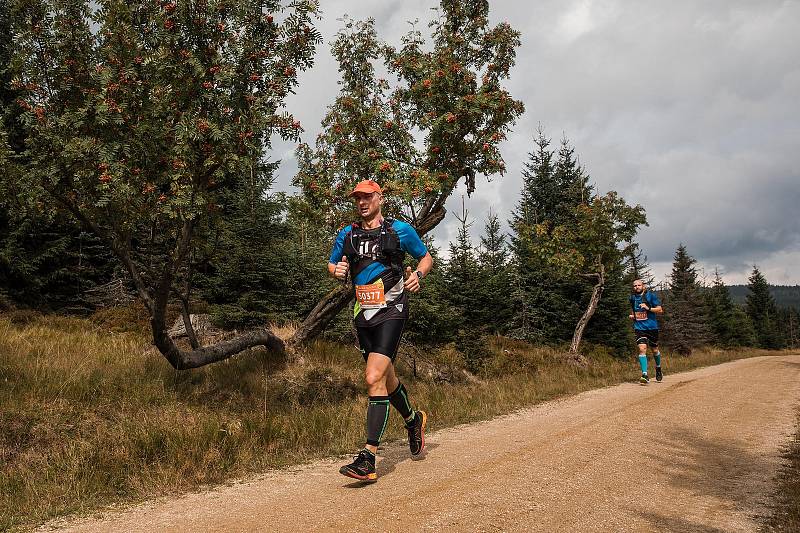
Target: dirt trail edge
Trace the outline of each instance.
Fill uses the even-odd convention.
[[[782,447],[794,431],[795,408],[800,400],[800,354],[746,359],[666,377],[663,383],[625,384],[584,393],[479,424],[459,427],[428,435],[426,457],[412,461],[406,448],[398,444],[388,446],[378,467],[380,478],[377,484],[362,486],[338,474],[341,459],[320,461],[300,468],[263,475],[254,480],[211,491],[155,501],[97,519],[67,524],[73,531],[414,531],[418,530],[643,531],[755,531],[766,512]]]

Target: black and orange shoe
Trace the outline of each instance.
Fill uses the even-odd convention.
[[[657,382],[661,382],[663,378],[663,374],[661,368],[662,367],[656,367],[656,380]]]
[[[415,414],[414,418],[411,422],[406,424],[406,428],[408,432],[410,452],[414,456],[419,455],[423,450],[425,446],[424,432],[427,420],[427,415],[424,411],[418,410]]]
[[[366,449],[362,449],[354,459],[352,463],[345,465],[340,468],[340,473],[348,477],[362,481],[369,482],[377,482],[377,474],[375,464],[375,455]]]

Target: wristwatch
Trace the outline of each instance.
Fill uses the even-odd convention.
[[[416,270],[415,272],[419,280],[420,278],[420,281],[423,277],[423,275],[421,271],[420,270]]]

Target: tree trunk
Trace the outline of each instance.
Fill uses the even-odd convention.
[[[149,313],[154,344],[175,370],[182,370],[200,367],[212,363],[224,360],[249,348],[262,346],[280,355],[285,354],[285,342],[265,328],[245,332],[234,338],[221,341],[212,345],[200,347],[195,337],[192,349],[188,351],[180,349],[169,335],[166,314],[169,296],[173,291],[173,283],[175,274],[186,255],[192,231],[192,223],[188,222],[183,228],[182,235],[171,261],[166,262],[157,283],[152,287],[145,283],[129,253],[131,249],[130,242],[112,239],[112,248],[123,263],[134,281],[138,293]],[[188,311],[188,299],[184,300],[181,294],[182,314],[188,333],[193,331]]]
[[[600,263],[598,272],[581,276],[598,280],[594,287],[590,300],[586,310],[578,322],[575,329],[569,352],[576,362],[583,362],[583,356],[579,354],[579,349],[585,327],[597,309],[604,287],[604,266]]]
[[[296,331],[288,341],[289,347],[293,349],[312,340],[321,333],[327,326],[347,305],[354,295],[354,291],[350,285],[345,285],[330,292],[322,298],[301,324]],[[417,221],[415,229],[421,237],[434,228],[444,219],[446,212],[445,208],[441,207],[431,211],[425,216]]]
[[[200,367],[208,364],[224,360],[249,348],[263,346],[269,350],[280,355],[285,354],[285,344],[281,339],[265,328],[245,332],[231,339],[221,341],[212,345],[196,348],[188,351],[180,349],[169,335],[166,320],[166,306],[158,306],[151,315],[151,327],[155,346],[176,370],[183,370]],[[191,327],[190,320],[184,320],[189,326],[187,333]]]
[[[181,312],[184,324],[190,344],[193,349],[198,349],[200,345],[193,327],[191,321],[189,310],[188,301],[181,298]]]
[[[353,297],[354,293],[352,286],[349,284],[345,284],[331,291],[324,297],[320,301],[308,315],[288,341],[289,346],[293,349],[311,340],[321,333],[327,326],[347,305]]]

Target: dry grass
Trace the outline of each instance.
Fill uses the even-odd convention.
[[[784,455],[786,462],[778,475],[778,486],[773,504],[773,514],[765,525],[764,531],[789,532],[795,532],[800,531],[800,411],[798,411],[797,430],[792,440],[785,450]]]
[[[363,361],[355,348],[319,341],[304,354],[304,365],[289,365],[262,351],[251,351],[224,362],[193,371],[175,372],[148,344],[142,328],[123,326],[136,318],[119,312],[91,320],[33,316],[13,321],[0,316],[0,529],[32,527],[56,516],[86,512],[113,502],[134,501],[185,490],[317,457],[349,453],[362,443],[366,400],[362,383]],[[484,419],[541,401],[638,377],[636,362],[614,358],[601,350],[588,354],[591,364],[585,369],[566,364],[559,352],[497,337],[491,345],[496,355],[478,380],[461,379],[463,363],[452,347],[425,351],[427,366],[447,370],[433,376],[439,380],[450,375],[450,382],[437,382],[431,377],[413,377],[407,352],[397,367],[415,402],[432,413],[431,430]],[[706,351],[687,359],[665,357],[664,370],[669,373],[757,354],[753,352]],[[398,416],[392,417],[386,438],[400,439],[405,434]]]

